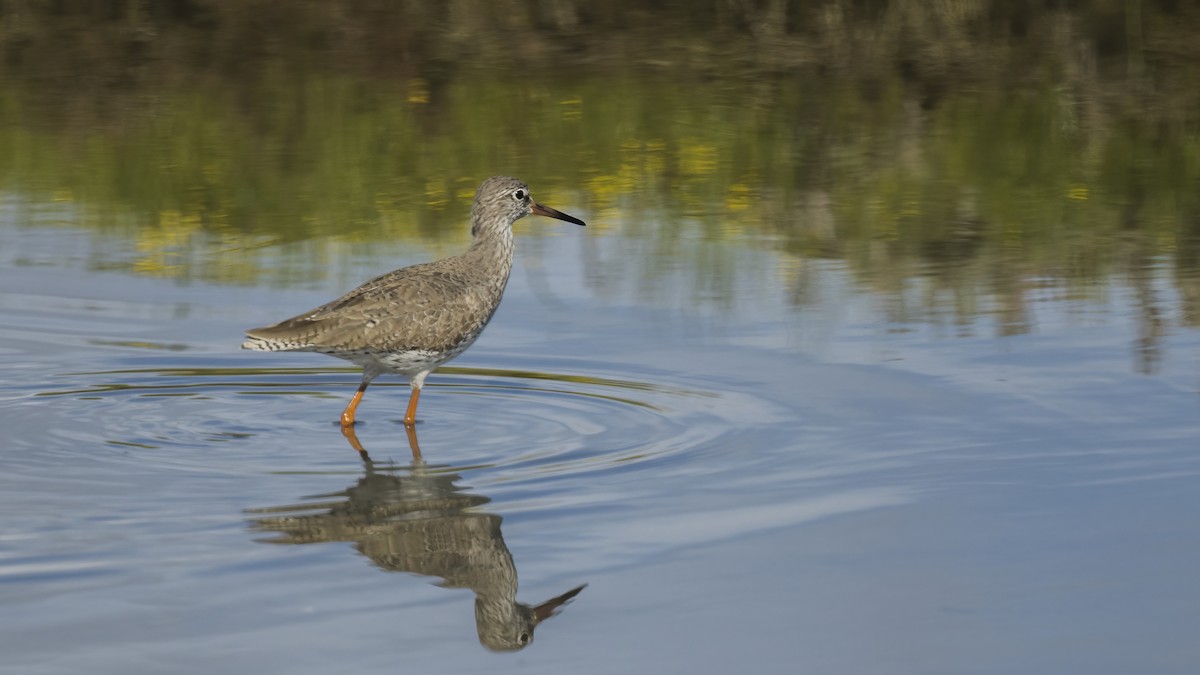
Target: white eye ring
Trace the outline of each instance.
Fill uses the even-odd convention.
[[[527,195],[524,190],[518,189],[513,195],[515,199],[519,201],[523,201]]]

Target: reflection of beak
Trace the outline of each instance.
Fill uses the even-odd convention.
[[[536,202],[531,202],[531,213],[538,215],[549,217],[576,224],[581,226],[585,226],[585,222],[579,219],[549,207],[544,206]]]
[[[556,614],[559,609],[582,591],[588,584],[584,584],[561,595],[534,607],[534,613],[536,621],[535,625]]]

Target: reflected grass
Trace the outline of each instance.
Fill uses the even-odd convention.
[[[1027,306],[1035,279],[1059,279],[1074,295],[1099,297],[1115,277],[1136,277],[1138,260],[1167,258],[1186,302],[1184,322],[1198,325],[1195,273],[1200,257],[1200,92],[1200,59],[1188,58],[1200,15],[1164,4],[1140,3],[1135,22],[1119,3],[1081,6],[1070,11],[977,0],[947,5],[897,1],[864,7],[852,2],[712,3],[653,9],[637,27],[622,24],[621,2],[606,10],[559,2],[557,11],[466,2],[463,13],[404,6],[365,14],[337,12],[338,2],[300,8],[280,20],[269,48],[238,39],[260,20],[253,11],[215,2],[190,3],[182,14],[111,12],[126,24],[99,23],[87,67],[48,48],[77,32],[87,12],[23,10],[21,29],[0,38],[15,57],[0,68],[0,187],[34,225],[83,224],[131,249],[125,258],[90,263],[146,276],[236,284],[295,284],[321,277],[349,247],[419,240],[441,255],[461,248],[473,186],[497,171],[518,174],[535,186],[539,199],[588,213],[591,236],[621,235],[636,241],[628,271],[647,294],[666,284],[694,289],[695,299],[728,308],[740,270],[733,246],[680,248],[683,239],[774,247],[793,259],[794,305],[807,303],[801,266],[809,260],[844,260],[863,289],[897,298],[915,280],[932,290],[896,319],[920,321],[939,310],[938,293],[949,292],[956,321],[970,321],[993,303],[1013,333],[1030,329]],[[139,71],[121,87],[110,84],[132,59]],[[506,25],[523,49],[495,36],[494,25]],[[685,274],[669,273],[682,255]]]

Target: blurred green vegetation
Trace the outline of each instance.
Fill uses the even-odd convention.
[[[344,2],[30,0],[0,5],[0,190],[30,202],[74,204],[81,223],[134,242],[138,273],[251,283],[269,272],[262,253],[274,244],[320,239],[371,242],[411,238],[461,245],[473,187],[488,174],[509,173],[530,181],[540,201],[588,216],[590,226],[644,239],[645,270],[682,236],[771,242],[799,260],[843,259],[868,288],[895,293],[916,277],[954,296],[959,319],[970,320],[990,297],[1006,331],[1025,330],[1031,290],[1053,278],[1082,298],[1113,276],[1146,284],[1142,268],[1170,260],[1188,324],[1200,323],[1200,42],[1200,8],[1172,0],[1045,1],[721,0],[667,3],[455,0],[445,3]],[[696,262],[696,278],[707,277],[718,260]],[[796,272],[796,302],[804,303],[804,274]],[[920,318],[921,308],[904,307],[897,320]]]

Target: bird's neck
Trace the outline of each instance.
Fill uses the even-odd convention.
[[[508,226],[490,227],[478,222],[472,222],[472,242],[464,257],[469,259],[472,264],[489,272],[492,278],[501,280],[501,291],[511,270],[514,250],[513,230]]]

